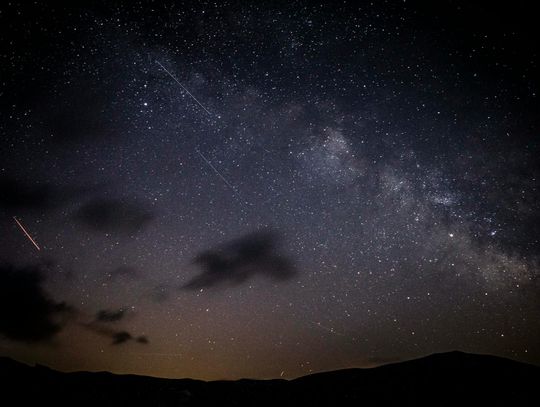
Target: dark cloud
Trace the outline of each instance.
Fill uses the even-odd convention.
[[[114,329],[108,326],[101,321],[96,320],[89,323],[82,324],[83,327],[100,335],[109,338],[111,341],[111,345],[118,345],[126,343],[132,341],[142,344],[147,344],[150,342],[146,336],[139,336],[135,337],[129,332],[125,330],[118,329]]]
[[[99,199],[86,204],[79,209],[75,215],[75,219],[93,230],[105,232],[134,233],[139,231],[147,225],[152,220],[154,216],[137,202],[129,202],[112,199]]]
[[[134,341],[141,344],[148,344],[149,342],[146,336],[134,336],[129,332],[125,330],[111,328],[110,323],[116,323],[124,319],[127,311],[123,308],[116,310],[101,310],[97,312],[93,321],[88,323],[83,324],[84,327],[102,336],[110,338],[112,345],[119,345],[130,341]]]
[[[73,310],[66,303],[53,301],[44,291],[42,285],[44,278],[45,265],[38,265],[19,267],[3,262],[0,266],[0,334],[10,339],[23,342],[41,342],[50,340],[62,329],[66,321],[66,316]]]
[[[270,231],[261,231],[246,235],[220,247],[202,252],[194,259],[194,263],[200,265],[202,272],[185,285],[184,289],[196,289],[207,288],[227,283],[233,285],[241,284],[258,274],[264,275],[274,279],[283,281],[292,278],[297,272],[292,261],[279,251],[278,245],[279,241],[278,236]]]
[[[148,338],[145,336],[140,336],[135,339],[137,343],[144,344],[148,344],[149,342]]]
[[[123,344],[127,342],[133,341],[137,343],[145,345],[150,343],[146,336],[140,336],[134,337],[133,335],[126,331],[118,331],[112,335],[112,345],[118,345]]]
[[[112,342],[113,345],[117,345],[122,344],[129,341],[133,339],[132,335],[126,331],[121,331],[114,333],[112,336],[113,341]]]
[[[0,206],[6,210],[11,211],[51,211],[55,209],[87,194],[100,189],[103,185],[96,185],[91,187],[74,185],[68,186],[56,186],[48,183],[25,181],[15,178],[7,176],[0,176]]]
[[[0,206],[8,210],[41,210],[52,209],[58,205],[62,197],[59,190],[47,184],[33,184],[21,181],[14,178],[6,177],[0,177]]]
[[[107,310],[100,310],[96,315],[96,321],[103,322],[117,322],[124,318],[125,314],[125,309],[120,309],[115,311]]]

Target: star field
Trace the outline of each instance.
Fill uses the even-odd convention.
[[[95,2],[67,8],[40,2],[10,2],[0,6],[1,59],[0,64],[1,141],[0,164],[0,279],[5,291],[1,306],[0,354],[65,370],[103,370],[159,376],[212,379],[296,377],[312,372],[357,366],[367,367],[452,349],[498,355],[540,364],[539,273],[538,57],[528,5],[519,3],[511,11],[489,4],[472,6],[465,2],[442,2],[440,9],[414,2],[342,2],[335,6],[305,2],[187,2]],[[15,215],[43,249],[38,252],[12,220]]]

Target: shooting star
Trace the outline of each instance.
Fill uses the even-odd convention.
[[[184,87],[176,77],[163,66],[160,62],[156,60],[155,62],[176,82],[199,106],[206,111],[207,114],[213,117],[213,114],[205,108],[193,94],[190,93],[188,89]]]
[[[13,218],[17,224],[23,232],[28,238],[36,248],[39,252],[41,250],[37,243],[35,241],[30,235],[19,221],[14,215]]]
[[[199,155],[205,162],[222,180],[233,192],[240,201],[241,202],[247,205],[249,205],[250,204],[246,201],[242,200],[242,198],[235,187],[224,177],[208,159],[196,148],[195,150]]]
[[[194,150],[200,155],[200,156],[210,167],[224,182],[226,185],[234,191],[236,192],[236,190],[234,186],[228,182],[226,178],[220,173],[204,155],[197,149]]]

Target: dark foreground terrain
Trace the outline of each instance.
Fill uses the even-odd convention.
[[[134,406],[351,406],[411,405],[418,406],[503,405],[512,406],[539,405],[540,367],[525,364],[496,357],[452,352],[433,355],[420,359],[369,369],[350,369],[316,374],[289,381],[283,380],[249,380],[208,382],[186,379],[164,379],[140,376],[82,372],[72,373],[63,373],[40,366],[33,367],[5,358],[0,358],[1,405],[7,405]]]

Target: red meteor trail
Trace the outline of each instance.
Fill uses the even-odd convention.
[[[39,252],[41,250],[37,243],[34,240],[15,216],[13,216],[13,218],[17,224],[24,233],[33,244]]]

